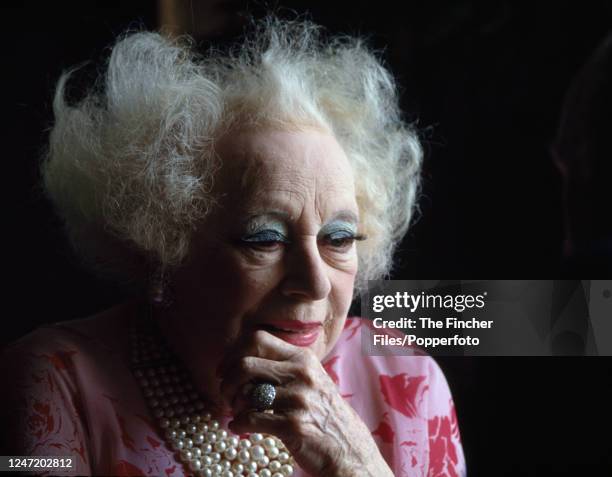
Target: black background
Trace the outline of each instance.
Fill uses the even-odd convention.
[[[612,25],[612,3],[603,1],[554,2],[459,1],[393,2],[284,2],[280,5],[305,13],[334,32],[366,34],[382,54],[401,84],[403,105],[407,118],[417,120],[427,149],[421,217],[402,245],[394,278],[558,278],[562,272],[561,182],[550,160],[549,145],[555,133],[564,93],[571,79]],[[156,2],[112,2],[84,2],[72,6],[55,2],[43,8],[27,2],[21,7],[2,7],[2,89],[3,93],[2,188],[4,195],[4,307],[2,342],[12,341],[41,323],[86,316],[121,299],[117,290],[82,271],[62,238],[60,225],[38,187],[38,164],[51,121],[51,93],[61,70],[91,59],[102,61],[114,37],[129,27],[157,28]],[[453,389],[470,476],[501,476],[612,475],[612,366],[610,358],[448,358],[439,360]],[[245,5],[227,2],[218,7],[230,15]],[[249,7],[256,14],[266,9],[260,5]],[[232,32],[222,32],[217,41],[224,41]],[[606,279],[611,277],[585,276],[572,278]]]

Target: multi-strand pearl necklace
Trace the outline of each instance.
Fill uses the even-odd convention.
[[[140,385],[145,398],[164,435],[167,445],[175,452],[178,459],[184,464],[187,474],[202,477],[290,477],[293,473],[294,461],[281,441],[273,436],[254,433],[247,438],[241,438],[221,428],[219,422],[211,417],[210,413],[205,412],[203,399],[194,388],[187,370],[174,356],[158,335],[133,328],[130,334],[133,373]]]

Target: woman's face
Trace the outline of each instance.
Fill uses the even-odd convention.
[[[162,324],[175,348],[192,369],[200,385],[212,386],[216,367],[226,353],[250,338],[257,329],[265,329],[294,345],[308,347],[321,359],[331,350],[343,328],[351,301],[358,261],[354,240],[358,235],[358,212],[352,170],[345,154],[333,136],[316,130],[293,132],[266,129],[234,132],[222,139],[216,147],[224,165],[217,175],[214,191],[219,203],[196,234],[192,252],[185,265],[171,278],[176,302],[165,314]]]

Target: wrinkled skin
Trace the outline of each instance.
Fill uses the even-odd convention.
[[[214,189],[218,204],[196,235],[191,253],[184,265],[172,277],[176,303],[157,318],[171,345],[191,370],[196,385],[217,412],[230,412],[234,417],[231,428],[235,433],[252,432],[272,433],[282,439],[301,468],[313,476],[378,476],[393,475],[380,453],[367,427],[344,399],[321,365],[321,361],[333,348],[344,326],[352,297],[358,262],[355,240],[359,237],[359,210],[356,202],[353,172],[344,152],[332,135],[320,130],[281,131],[270,129],[234,131],[218,142],[217,151],[223,162]],[[282,339],[277,333],[261,326],[276,320],[295,320],[321,326],[313,343],[298,346]],[[278,385],[273,414],[249,410],[245,396],[254,381],[263,379]]]
[[[264,331],[257,331],[249,344],[243,348],[241,355],[234,356],[222,366],[220,374],[225,376],[222,386],[222,394],[231,407],[235,416],[229,428],[236,433],[253,432],[269,433],[280,437],[301,467],[313,476],[378,476],[393,475],[380,454],[367,428],[356,413],[339,394],[336,386],[326,373],[317,358],[310,350],[293,346]],[[278,387],[273,414],[251,411],[246,395],[249,388],[248,383],[254,380],[270,381]]]

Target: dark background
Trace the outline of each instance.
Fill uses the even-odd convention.
[[[480,276],[499,279],[556,278],[566,273],[561,260],[562,230],[561,183],[548,151],[556,130],[564,94],[574,74],[612,26],[612,3],[604,1],[542,2],[458,1],[396,2],[332,2],[282,1],[281,6],[305,13],[334,32],[366,34],[382,54],[401,84],[403,106],[408,118],[417,120],[427,149],[421,217],[403,244],[394,278],[424,279]],[[67,6],[55,2],[46,8],[26,2],[23,7],[2,7],[3,163],[5,280],[2,344],[15,339],[42,323],[86,316],[119,300],[119,291],[82,271],[62,238],[59,223],[38,187],[38,165],[51,121],[51,93],[61,70],[88,60],[97,60],[83,73],[93,75],[114,37],[129,27],[157,28],[159,12],[155,1],[122,2],[90,2]],[[440,358],[454,394],[470,476],[612,476],[612,361],[608,358]],[[222,20],[206,36],[221,43],[235,35],[244,2],[217,2],[208,9]],[[261,3],[248,8],[257,15],[266,9]],[[584,276],[571,278],[606,279],[610,276]]]

